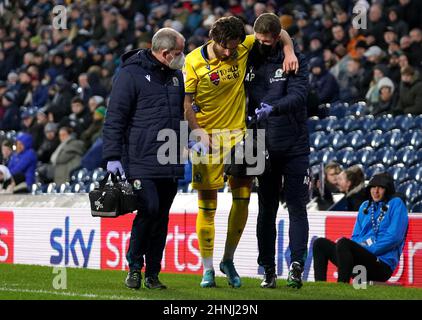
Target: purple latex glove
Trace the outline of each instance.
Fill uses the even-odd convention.
[[[202,142],[198,142],[193,140],[190,140],[188,143],[188,147],[189,149],[198,153],[198,155],[204,156],[208,153],[208,149]]]
[[[265,103],[261,103],[260,108],[255,109],[255,113],[257,116],[257,120],[259,121],[266,120],[269,116],[272,111],[273,111],[274,107]]]
[[[107,171],[113,173],[113,174],[117,174],[118,171],[124,180],[125,178],[125,173],[123,169],[122,165],[120,161],[108,161],[107,164]]]

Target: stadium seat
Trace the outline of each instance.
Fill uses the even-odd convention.
[[[339,120],[339,124],[340,130],[344,130],[345,132],[349,132],[360,129],[360,124],[356,117],[354,116],[348,116],[344,118]]]
[[[366,146],[366,142],[364,134],[359,130],[355,131],[353,131],[347,134],[348,135],[344,138],[347,140],[347,146],[349,146],[356,150],[360,149],[365,146]]]
[[[91,177],[91,181],[94,182],[103,180],[106,174],[106,171],[102,168],[98,168],[94,170],[93,171]]]
[[[387,132],[394,128],[394,118],[390,115],[385,115],[375,119],[376,126],[375,128],[384,132]]]
[[[7,140],[10,140],[14,142],[16,141],[17,132],[14,130],[9,130],[11,131],[7,131],[5,136]]]
[[[380,163],[384,164],[385,167],[387,167],[394,163],[395,161],[395,150],[391,147],[382,147],[376,151],[377,162]]]
[[[81,182],[77,182],[71,185],[71,189],[72,193],[84,193],[86,192],[86,188],[84,184]]]
[[[68,182],[64,182],[66,183],[62,183],[59,187],[58,185],[58,193],[69,193],[73,192],[71,190],[70,183]]]
[[[348,106],[342,103],[338,103],[330,106],[329,111],[329,115],[331,116],[335,116],[340,119],[346,116],[346,114]]]
[[[380,130],[375,130],[366,134],[365,138],[366,140],[366,145],[371,147],[375,149],[377,149],[383,146],[385,142],[385,141],[383,137],[383,132]]]
[[[422,127],[422,115],[419,115],[415,117],[414,120],[415,128],[421,129]]]
[[[409,168],[407,171],[407,180],[411,181],[415,181],[419,183],[422,183],[422,166],[418,166],[420,165]]]
[[[415,203],[414,203],[411,208],[410,212],[415,213],[422,213],[422,201],[420,201]]]
[[[410,167],[411,166],[417,162],[417,157],[416,152],[412,146],[405,146],[398,150],[397,151],[395,155],[395,162],[398,163],[403,163],[406,167]]]
[[[402,163],[400,163],[387,168],[387,172],[391,174],[394,180],[397,185],[402,183],[407,180],[407,171],[406,166]]]
[[[375,130],[376,129],[376,125],[375,118],[373,115],[366,115],[364,116],[357,119],[357,120],[359,124],[360,130],[367,131]]]
[[[356,163],[356,157],[354,149],[351,147],[347,147],[336,152],[336,156],[337,162],[343,166],[344,167],[349,167]]]
[[[371,147],[365,147],[355,152],[356,162],[361,164],[365,166],[365,167],[369,167],[377,162],[377,158],[376,158],[374,149]]]
[[[367,111],[367,107],[366,102],[365,102],[361,101],[363,102],[358,102],[350,106],[346,109],[346,116],[348,115],[352,115],[356,117],[360,117],[364,116]]]
[[[348,144],[348,142],[345,135],[340,131],[336,132],[334,132],[328,135],[328,145],[336,150],[339,150],[347,146]]]
[[[337,117],[331,116],[328,117],[319,121],[317,125],[316,123],[315,130],[316,131],[322,131],[329,132],[334,131],[340,128],[339,121],[338,123]]]
[[[86,192],[90,192],[94,190],[94,189],[99,187],[99,182],[95,181],[96,182],[92,182],[87,185],[89,186],[86,186]]]
[[[408,203],[412,203],[418,196],[419,195],[418,190],[419,192],[418,184],[414,181],[407,181],[398,185],[397,190],[397,192],[404,194]]]
[[[311,147],[315,148],[315,150],[320,150],[328,146],[329,144],[329,142],[327,136],[324,132],[317,131],[317,132],[312,133],[310,136],[310,143]]]
[[[86,168],[82,168],[74,171],[71,175],[71,182],[81,182],[86,183],[91,181],[91,175],[87,169]]]
[[[316,150],[315,151],[311,151],[309,158],[310,166],[316,165],[320,163],[321,161],[320,156],[321,152]]]
[[[398,129],[392,129],[392,130],[385,133],[384,132],[384,136],[385,146],[390,146],[396,149],[400,148],[404,143],[403,136],[400,130]]]
[[[418,149],[422,147],[422,133],[420,129],[416,130],[411,130],[407,132],[404,133],[403,137],[403,141],[404,145],[408,146],[412,146],[416,149]]]
[[[35,195],[42,194],[43,192],[42,188],[42,184],[40,183],[34,183],[33,185],[32,183],[31,190],[31,194]]]
[[[315,128],[318,123],[321,120],[317,117],[316,116],[309,118],[307,121],[308,130],[310,134],[314,132],[315,132]]]
[[[365,175],[366,179],[369,179],[374,175],[378,173],[385,172],[385,168],[383,164],[377,163],[375,164],[370,166],[365,169]]]
[[[57,187],[56,183],[52,182],[53,183],[49,183],[46,191],[47,194],[53,194],[57,193]]]
[[[415,128],[415,120],[413,116],[409,114],[410,115],[399,115],[394,118],[394,128],[398,129],[404,132],[408,131],[414,128]]]
[[[321,150],[321,157],[320,155],[321,162],[325,164],[331,161],[335,161],[336,159],[335,152],[333,148],[329,147],[330,148],[326,148],[323,150]]]

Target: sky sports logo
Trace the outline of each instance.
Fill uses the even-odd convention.
[[[4,211],[0,213],[0,263],[14,263],[14,219],[13,212]]]

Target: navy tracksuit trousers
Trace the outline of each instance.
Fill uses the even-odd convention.
[[[138,212],[133,222],[130,243],[127,256],[130,271],[141,270],[145,263],[145,276],[148,277],[158,275],[161,269],[161,262],[166,241],[169,217],[169,211],[177,191],[177,182],[173,179],[141,179],[142,186],[142,190],[134,190],[138,197]]]
[[[283,190],[289,214],[289,245],[291,253],[291,261],[297,261],[303,266],[307,256],[307,248],[309,228],[307,216],[306,205],[309,200],[309,160],[308,155],[292,156],[287,156],[282,153],[270,152],[270,158],[271,168],[267,170],[258,179],[259,184],[258,188],[259,208],[257,227],[258,249],[259,249],[258,264],[266,269],[275,268],[275,263],[276,223],[276,217],[279,204],[280,191]]]

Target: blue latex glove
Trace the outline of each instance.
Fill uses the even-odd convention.
[[[200,111],[200,107],[198,105],[194,104],[192,104],[192,108],[195,113],[201,112]]]
[[[202,142],[198,142],[193,140],[190,140],[188,143],[188,147],[189,149],[198,153],[198,155],[204,156],[208,153],[208,149]]]
[[[107,164],[107,171],[112,173],[116,175],[118,170],[123,179],[125,179],[125,174],[122,165],[120,161],[108,161]]]
[[[261,103],[260,108],[255,109],[255,113],[257,116],[257,120],[259,121],[266,120],[269,116],[272,111],[273,111],[274,107],[265,103]]]

